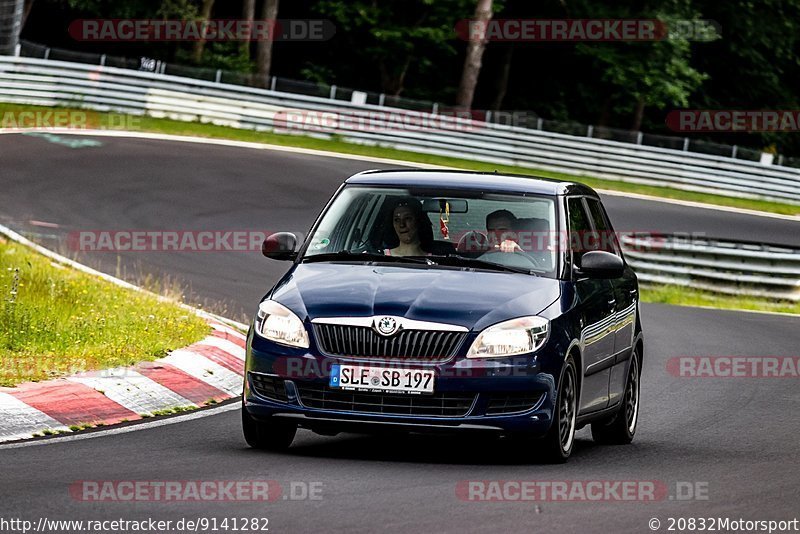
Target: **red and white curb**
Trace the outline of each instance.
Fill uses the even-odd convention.
[[[174,351],[164,358],[132,366],[83,373],[59,379],[33,383],[25,383],[13,388],[0,388],[0,442],[18,440],[58,432],[68,432],[77,427],[108,425],[137,420],[170,410],[196,408],[242,395],[245,352],[245,336],[236,330],[216,321],[208,320],[213,332],[206,338],[185,348]]]

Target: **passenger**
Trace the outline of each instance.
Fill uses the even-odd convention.
[[[516,231],[517,219],[515,215],[508,210],[502,209],[488,214],[486,218],[486,223],[487,231],[490,243],[493,244],[493,248],[498,249],[503,252],[521,252],[522,249],[517,242],[518,238]]]
[[[392,224],[394,231],[394,237],[398,244],[393,248],[385,248],[384,253],[391,256],[421,256],[430,255],[433,241],[433,230],[430,220],[423,210],[422,205],[419,201],[410,197],[398,199],[392,211]]]

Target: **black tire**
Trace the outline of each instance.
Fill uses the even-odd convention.
[[[553,422],[551,428],[542,440],[543,451],[548,462],[553,463],[565,463],[571,454],[573,448],[576,429],[576,422],[578,403],[578,388],[577,373],[574,361],[571,355],[566,358],[559,383],[559,387],[553,413]]]
[[[250,416],[246,409],[242,408],[242,427],[245,440],[250,447],[258,449],[276,451],[284,451],[288,449],[294,439],[297,429],[297,424],[276,421],[272,422],[263,422],[257,421]]]
[[[617,413],[612,418],[596,422],[591,425],[592,434],[594,441],[600,444],[630,444],[634,437],[639,418],[641,360],[638,348],[634,350],[629,368],[622,405]]]

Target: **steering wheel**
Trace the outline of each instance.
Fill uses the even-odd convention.
[[[502,265],[506,265],[511,267],[528,268],[532,266],[538,270],[542,270],[542,267],[538,260],[531,255],[523,251],[516,250],[512,252],[492,251],[487,252],[480,256],[480,260],[490,261]],[[512,261],[508,261],[510,258]]]

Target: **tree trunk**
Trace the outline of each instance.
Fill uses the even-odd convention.
[[[193,52],[193,60],[195,64],[199,64],[201,62],[204,49],[206,42],[204,35],[194,43]],[[201,22],[204,22],[210,19],[215,0],[203,0],[201,12]]]
[[[22,18],[21,22],[20,31],[24,28],[25,24],[33,6],[34,0],[25,0],[24,3]]]
[[[604,100],[602,105],[601,110],[597,124],[597,126],[604,127],[608,126],[610,122],[611,116],[611,111],[612,97],[608,95]]]
[[[640,131],[642,123],[644,113],[645,105],[645,101],[644,97],[640,97],[636,105],[633,123],[631,129],[634,131]]]
[[[514,48],[513,43],[508,43],[504,49],[501,58],[501,64],[495,95],[489,109],[497,111],[501,109],[503,104],[504,99],[507,92],[509,78],[510,76],[511,64]]]
[[[466,109],[471,109],[475,91],[477,84],[482,64],[482,58],[486,43],[485,37],[480,39],[470,40],[468,44],[461,80],[457,95],[456,106]],[[474,19],[476,23],[485,25],[492,19],[492,0],[477,0],[477,2]]]
[[[381,78],[381,82],[382,92],[391,96],[398,96],[403,92],[405,78],[411,62],[411,58],[407,58],[404,64],[398,69],[394,61],[389,67],[386,61],[381,61],[379,67]]]
[[[273,47],[273,39],[267,40],[259,40],[257,43],[257,71],[258,85],[264,87],[268,86],[271,68]],[[276,22],[279,6],[279,0],[264,0],[261,13],[261,19],[268,21],[271,25]],[[271,38],[274,33],[274,27],[270,34]]]
[[[252,22],[255,18],[255,0],[243,0],[242,19],[248,21],[252,24]],[[243,40],[240,45],[242,56],[249,60],[251,57],[250,49],[251,51],[251,42],[247,40]]]

